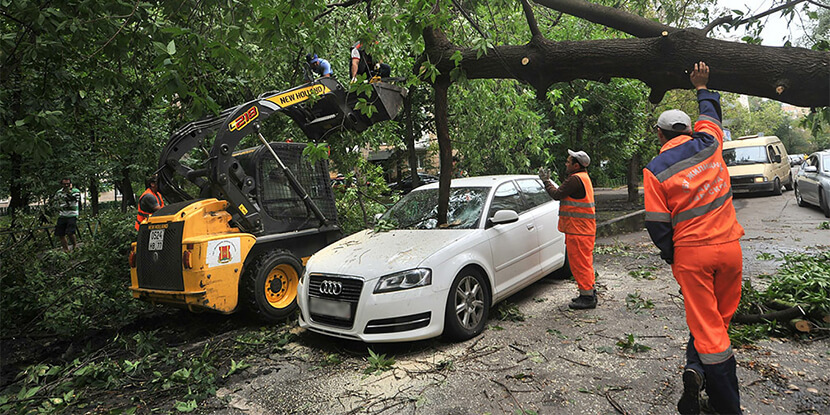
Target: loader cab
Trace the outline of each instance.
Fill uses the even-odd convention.
[[[274,142],[269,144],[283,162],[293,173],[314,203],[318,206],[328,220],[328,225],[322,225],[311,210],[305,204],[300,197],[291,187],[288,179],[267,148],[261,146],[234,153],[234,156],[248,175],[255,178],[256,182],[253,193],[248,196],[260,207],[262,215],[262,231],[255,234],[258,238],[264,236],[320,228],[324,232],[331,230],[339,230],[337,214],[333,193],[329,184],[328,165],[327,159],[311,164],[302,154],[305,144],[299,143]]]

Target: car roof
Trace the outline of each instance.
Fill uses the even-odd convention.
[[[814,155],[830,155],[830,149],[826,149],[824,150],[818,151],[811,154],[811,156]]]
[[[732,148],[765,145],[780,142],[780,139],[776,136],[745,136],[730,141],[726,141],[722,144],[724,148]]]
[[[518,179],[538,179],[538,176],[534,175],[490,175],[488,176],[481,176],[452,179],[451,183],[451,187],[492,187],[507,181]],[[417,190],[435,189],[439,187],[439,183],[437,182],[419,187]]]

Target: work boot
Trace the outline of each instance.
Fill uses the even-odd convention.
[[[701,413],[701,404],[700,393],[703,388],[703,375],[692,369],[686,369],[682,376],[684,388],[683,389],[683,393],[677,405],[678,412],[683,415],[696,415]]]
[[[581,295],[575,299],[569,304],[569,308],[574,309],[592,309],[596,308],[597,304],[597,299],[596,294],[592,295]]]

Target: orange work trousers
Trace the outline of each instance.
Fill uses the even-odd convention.
[[[567,257],[571,271],[576,281],[581,294],[593,290],[595,282],[595,276],[593,264],[593,252],[595,240],[595,236],[591,235],[587,235],[565,234]]]
[[[721,244],[698,246],[685,246],[675,247],[672,271],[682,290],[686,314],[686,320],[694,340],[694,346],[704,364],[716,364],[732,356],[731,345],[727,331],[730,321],[738,306],[741,294],[742,278],[742,250],[738,240]]]

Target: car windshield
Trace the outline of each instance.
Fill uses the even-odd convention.
[[[723,150],[723,157],[727,166],[743,165],[761,163],[768,163],[769,161],[766,149],[762,146],[754,146],[752,147],[741,147]]]
[[[388,210],[381,218],[396,229],[434,229],[438,227],[437,215],[438,205],[438,189],[430,189],[411,192]],[[476,227],[482,214],[484,204],[490,189],[489,187],[462,187],[464,188],[451,188],[448,211],[448,228],[457,229],[472,229]]]

